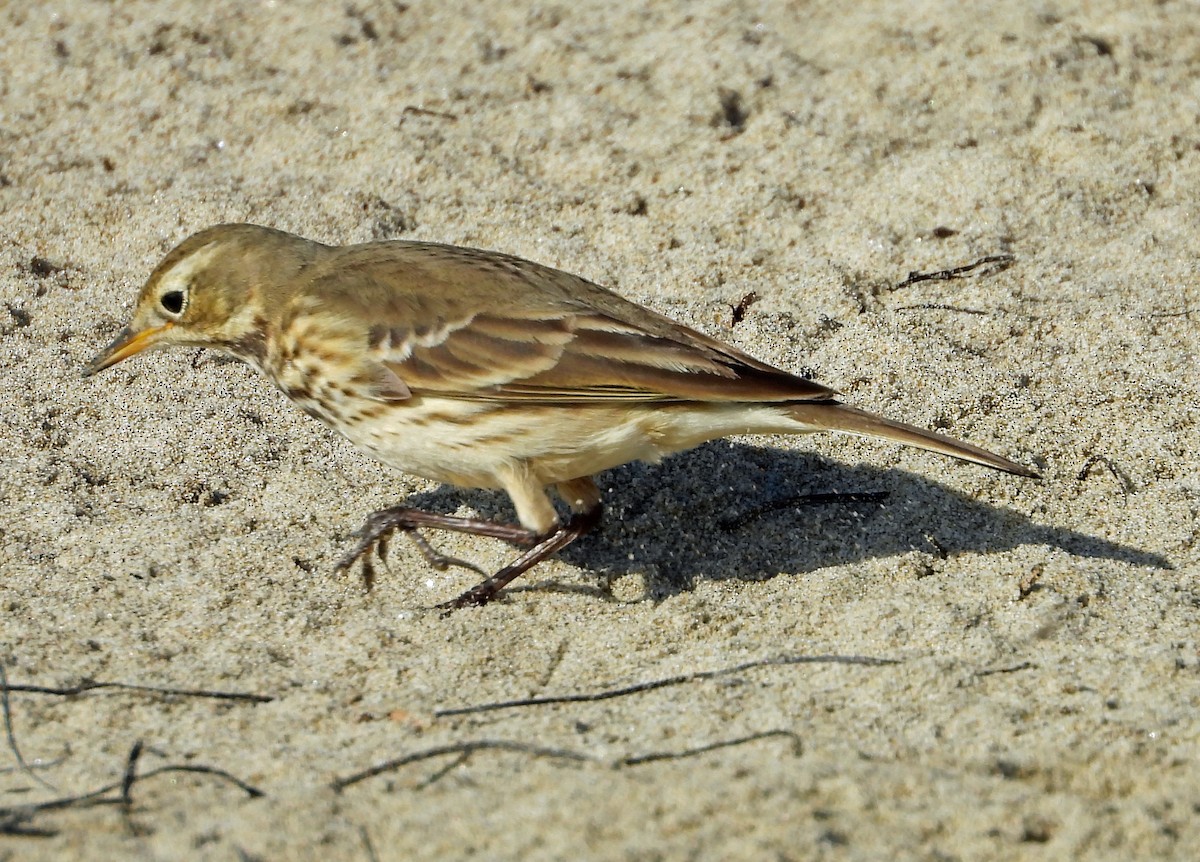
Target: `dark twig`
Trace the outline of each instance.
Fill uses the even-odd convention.
[[[545,747],[507,740],[475,740],[438,746],[386,761],[346,777],[337,779],[332,782],[333,789],[338,792],[352,785],[383,773],[393,771],[410,764],[450,754],[469,755],[481,750],[495,750],[517,752],[540,758],[562,759],[577,762],[593,761],[591,756],[569,750]]]
[[[786,655],[752,661],[731,667],[708,671],[702,671],[639,683],[619,688],[587,693],[529,698],[438,710],[434,714],[437,718],[523,707],[557,704],[601,701],[697,681],[708,680],[735,674],[760,667],[826,663],[871,666],[882,666],[900,664],[897,660],[851,655]]]
[[[1145,315],[1146,318],[1157,319],[1186,318],[1190,318],[1193,313],[1193,309],[1185,308],[1184,310],[1176,312],[1155,312]]]
[[[76,685],[59,687],[28,684],[14,684],[7,687],[8,691],[43,694],[68,697],[80,695],[94,690],[110,689],[197,698],[203,698],[263,703],[272,702],[275,698],[271,696],[252,693],[230,692],[202,689],[189,689],[117,682],[84,681]]]
[[[975,677],[985,677],[998,674],[1006,674],[1018,672],[1030,669],[1035,669],[1039,666],[1029,661],[1026,661],[1011,665],[980,670],[975,673]]]
[[[420,791],[432,785],[466,762],[471,756],[470,752],[463,752],[436,772],[429,776],[417,786]]]
[[[360,836],[369,862],[379,862],[379,858],[372,841],[368,830],[365,825],[360,825],[359,830]]]
[[[143,742],[140,738],[134,743],[129,753],[121,784],[121,802],[127,811],[132,807],[132,790],[137,778],[137,765],[143,751]]]
[[[191,765],[168,765],[156,768],[139,776],[137,780],[142,781],[161,774],[174,773],[187,773],[216,776],[229,782],[244,792],[251,798],[261,798],[266,796],[265,792],[222,769],[201,764]]]
[[[1116,479],[1120,486],[1127,504],[1129,494],[1135,490],[1134,483],[1127,474],[1117,468],[1110,459],[1102,455],[1092,455],[1086,461],[1076,476],[1076,480],[1081,482],[1088,478],[1094,466],[1098,464],[1103,464],[1111,475]]]
[[[923,281],[942,281],[963,278],[981,269],[986,270],[975,274],[982,275],[991,275],[999,273],[1011,266],[1015,260],[1014,255],[1003,254],[983,257],[969,264],[935,272],[925,273],[915,271],[911,272],[905,280],[894,286],[891,290],[898,290]]]
[[[737,746],[763,739],[774,738],[786,738],[792,740],[794,749],[798,755],[801,744],[800,738],[794,732],[779,729],[760,732],[728,740],[724,740],[677,752],[655,752],[621,758],[613,766],[634,766],[658,761],[683,759],[725,748]]]
[[[139,738],[132,746],[128,755],[121,785],[120,794],[121,812],[130,834],[135,836],[147,834],[133,820],[133,807],[132,790],[137,778],[137,766],[144,749],[144,742]]]
[[[406,116],[413,115],[431,117],[453,121],[458,119],[457,115],[450,113],[428,109],[415,105],[406,105],[401,112],[401,124]]]
[[[893,309],[897,311],[920,310],[942,310],[981,316],[986,316],[990,313],[984,310],[962,307],[939,303],[921,303],[912,305],[902,306]]]
[[[35,771],[40,770],[48,770],[60,766],[65,762],[70,751],[69,745],[64,747],[64,752],[57,757],[51,759],[43,758],[38,758],[39,762],[29,765],[29,768]],[[0,774],[25,771],[19,766],[5,767],[0,768]],[[50,789],[57,790],[57,786]],[[0,857],[0,862],[2,862],[2,857]]]
[[[719,525],[724,531],[731,532],[767,514],[785,509],[842,503],[865,503],[880,504],[888,498],[888,492],[850,492],[846,493],[832,492],[795,495],[768,502],[755,507],[742,514],[722,521]]]
[[[0,815],[0,836],[50,838],[58,834],[55,830],[36,827],[28,824],[29,817],[22,814],[15,814],[11,815]]]
[[[731,313],[731,326],[735,326],[743,321],[750,306],[759,300],[759,296],[756,292],[752,291],[743,296],[736,305],[730,305]]]
[[[125,800],[124,795],[108,796],[114,792],[124,793],[127,776],[123,775],[121,781],[111,783],[88,793],[67,797],[63,797],[29,805],[11,806],[0,807],[0,819],[13,812],[35,812],[64,809],[80,806],[123,804]],[[211,775],[224,779],[233,784],[252,798],[264,797],[265,793],[224,770],[204,765],[165,765],[135,776],[138,783],[159,775],[173,773],[191,773]]]
[[[17,743],[13,726],[9,693],[14,689],[9,686],[6,670],[0,662],[0,706],[2,710],[6,736],[10,748],[21,771],[28,775],[45,788],[57,792],[57,788],[52,784],[38,775],[26,762]]]
[[[173,773],[192,773],[216,776],[230,782],[253,799],[266,795],[262,791],[222,769],[204,765],[167,765],[153,769],[139,775],[136,771],[136,764],[144,747],[139,740],[131,750],[121,779],[90,792],[73,796],[63,797],[26,805],[0,807],[0,834],[51,836],[57,833],[51,830],[36,829],[27,825],[35,815],[49,811],[105,805],[119,805],[128,810],[131,804],[133,787],[136,782],[141,782],[159,775]]]
[[[391,772],[410,764],[450,754],[458,754],[453,765],[457,766],[477,751],[498,750],[527,754],[534,757],[568,760],[574,762],[604,763],[598,758],[582,752],[539,746],[507,740],[475,740],[438,746],[386,761],[331,783],[337,793],[352,785],[387,772]],[[685,759],[713,751],[770,738],[786,738],[792,740],[797,752],[800,745],[800,739],[795,733],[785,730],[770,730],[674,752],[656,752],[619,758],[609,764],[613,769],[667,760]],[[420,788],[428,787],[431,781],[421,783]],[[439,777],[448,770],[439,770]]]

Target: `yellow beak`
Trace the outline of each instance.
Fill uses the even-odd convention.
[[[83,373],[84,378],[93,375],[111,366],[152,346],[164,332],[174,325],[169,322],[161,326],[149,328],[134,334],[126,327],[113,342],[95,357]]]

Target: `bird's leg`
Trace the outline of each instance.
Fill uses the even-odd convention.
[[[362,560],[364,585],[369,589],[374,585],[374,569],[369,556],[376,551],[386,563],[388,541],[393,533],[400,531],[410,536],[427,561],[440,571],[453,564],[484,573],[477,567],[464,561],[444,555],[437,551],[416,531],[420,528],[442,529],[500,539],[515,544],[525,546],[533,545],[543,539],[541,535],[523,527],[479,519],[437,514],[413,508],[400,506],[372,513],[356,534],[358,541],[335,565],[335,574],[350,569],[356,561]]]
[[[489,602],[502,589],[515,579],[543,560],[570,544],[597,526],[601,520],[603,507],[597,499],[589,508],[575,514],[567,522],[541,537],[539,542],[510,564],[501,569],[493,575],[453,600],[439,606],[447,612],[464,607],[483,605]]]
[[[478,573],[486,575],[485,571],[477,565],[459,558],[447,555],[439,551],[416,529],[404,531],[424,557],[428,564],[439,571],[444,571],[452,566],[469,569]],[[387,560],[383,557],[382,549],[385,545],[381,542],[381,559]]]
[[[397,530],[409,535],[430,564],[440,570],[449,565],[459,565],[479,571],[475,566],[439,553],[417,532],[419,528],[443,529],[504,540],[511,543],[531,547],[515,561],[452,601],[439,606],[447,611],[468,606],[485,604],[514,579],[593,529],[602,519],[601,493],[589,476],[556,483],[557,492],[575,512],[565,524],[560,523],[543,488],[527,470],[513,471],[506,486],[523,524],[545,525],[542,529],[433,513],[406,507],[397,507],[372,513],[358,532],[356,545],[336,564],[335,571],[342,572],[361,559],[365,586],[370,589],[374,582],[373,551],[385,562],[389,539]]]

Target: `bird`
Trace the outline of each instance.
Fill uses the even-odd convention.
[[[604,507],[594,475],[635,460],[650,462],[729,435],[792,434],[833,431],[898,442],[1032,479],[1038,472],[983,448],[847,405],[834,389],[779,368],[624,298],[584,278],[504,253],[400,238],[335,247],[258,224],[221,224],[189,236],[166,255],[143,285],[127,327],[86,367],[86,377],[151,348],[206,347],[236,357],[258,370],[296,404],[370,456],[402,472],[454,486],[504,490],[514,506],[517,524],[441,514],[401,505],[371,513],[334,569],[342,573],[360,562],[368,590],[374,581],[373,556],[387,562],[388,541],[397,533],[408,535],[432,566],[479,567],[437,552],[419,531],[440,529],[493,537],[525,549],[516,559],[442,607],[449,609],[486,604],[517,577],[599,525]],[[553,488],[571,514],[561,520],[549,493]]]

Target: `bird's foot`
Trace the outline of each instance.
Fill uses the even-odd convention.
[[[395,507],[371,513],[355,535],[356,543],[335,565],[334,572],[339,574],[352,568],[355,563],[361,563],[364,587],[369,591],[373,586],[375,578],[374,556],[386,565],[390,539],[397,531],[409,536],[428,563],[441,572],[452,566],[466,568],[486,576],[486,571],[469,562],[443,554],[435,548],[418,532],[418,528],[442,529],[500,539],[522,546],[534,545],[543,537],[523,527],[484,520],[437,514],[407,507]]]
[[[505,586],[540,562],[568,545],[597,526],[602,517],[602,507],[598,504],[592,508],[576,514],[565,524],[540,537],[538,542],[515,561],[454,599],[438,606],[445,616],[455,610],[471,606],[481,606],[491,601]]]
[[[454,565],[487,574],[474,564],[440,553],[418,532],[418,528],[436,528],[500,539],[519,545],[532,546],[513,562],[451,601],[438,606],[445,613],[464,607],[485,605],[513,580],[594,528],[601,521],[602,507],[597,504],[591,508],[573,515],[568,522],[545,534],[538,534],[520,526],[475,519],[431,513],[406,507],[397,507],[372,513],[356,534],[356,543],[335,565],[336,574],[348,570],[356,563],[361,563],[365,589],[371,590],[375,577],[373,558],[377,556],[386,566],[389,541],[397,531],[410,536],[429,564],[440,571]]]

